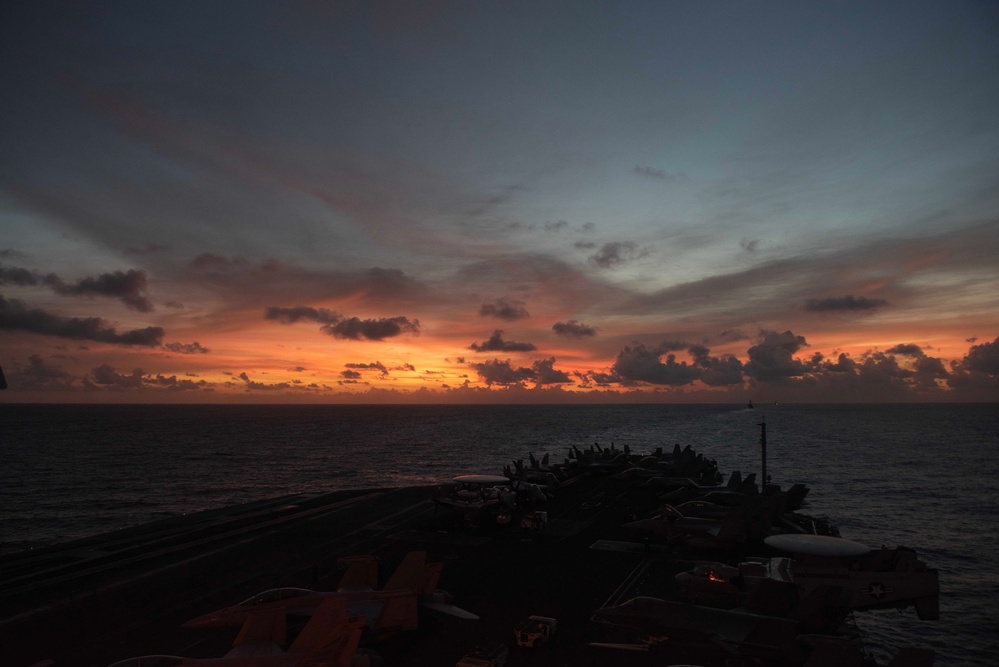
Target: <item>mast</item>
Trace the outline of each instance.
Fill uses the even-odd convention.
[[[767,453],[766,449],[767,445],[766,438],[766,425],[764,420],[758,424],[761,428],[760,444],[761,446],[762,473],[761,486],[761,491],[765,489],[768,483],[767,472]]]

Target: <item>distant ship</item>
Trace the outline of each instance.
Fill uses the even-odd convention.
[[[753,409],[754,407],[753,402],[750,400],[748,404],[747,409]]]

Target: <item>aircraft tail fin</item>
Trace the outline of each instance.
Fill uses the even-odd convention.
[[[376,635],[387,636],[399,631],[414,630],[418,629],[418,603],[416,595],[406,594],[398,594],[383,598],[383,607],[373,625]]]
[[[285,613],[279,609],[275,611],[252,613],[247,616],[233,644],[233,649],[227,653],[225,657],[244,657],[256,655],[271,654],[279,651],[279,647],[283,646],[286,641],[286,620]]]
[[[388,591],[406,589],[417,591],[417,586],[424,577],[423,573],[426,565],[426,551],[414,551],[407,554],[385,585],[384,590]]]
[[[352,664],[361,636],[365,619],[361,617],[349,617],[347,613],[347,603],[344,597],[333,597],[325,599],[290,647],[288,652],[302,654],[301,658],[295,663],[296,667],[308,667],[322,665],[348,666]]]
[[[338,584],[338,591],[351,590],[376,589],[378,585],[378,563],[375,557],[368,555],[359,555],[339,558],[338,563],[345,565],[346,569]]]
[[[415,581],[414,589],[416,593],[424,595],[432,595],[436,590],[444,565],[444,563],[426,563],[419,576]]]

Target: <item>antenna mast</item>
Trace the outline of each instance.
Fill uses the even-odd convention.
[[[758,424],[761,428],[760,444],[761,446],[762,472],[761,487],[761,491],[765,489],[768,483],[767,472],[767,453],[766,449],[767,445],[766,436],[766,425],[764,420]]]

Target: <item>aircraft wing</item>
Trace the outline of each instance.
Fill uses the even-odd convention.
[[[478,620],[479,616],[451,604],[438,602],[428,601],[420,603],[423,606],[459,618],[470,620]]]
[[[593,647],[642,652],[651,652],[651,644],[635,644],[621,643],[599,642],[588,642],[587,645]]]
[[[417,592],[425,573],[426,551],[409,552],[386,583],[384,589],[388,591],[406,589]]]

